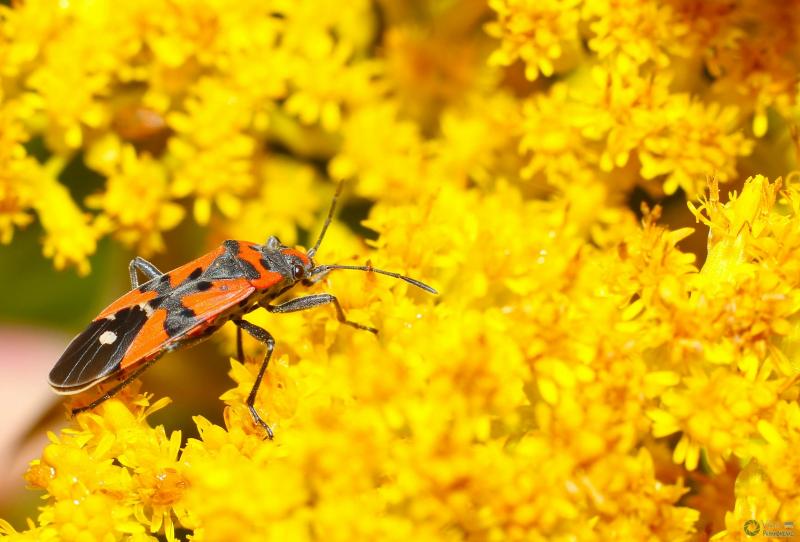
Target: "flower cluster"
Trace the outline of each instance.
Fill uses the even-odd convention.
[[[167,402],[128,389],[56,434],[26,474],[28,484],[44,492],[44,504],[23,533],[0,523],[9,540],[471,540],[740,540],[746,520],[800,521],[800,463],[793,453],[800,441],[797,376],[800,372],[800,199],[790,118],[797,113],[795,76],[800,66],[792,3],[662,0],[502,0],[455,2],[348,2],[344,7],[319,1],[53,2],[39,0],[1,8],[0,239],[5,242],[37,216],[44,231],[44,249],[59,268],[72,263],[85,273],[98,240],[105,235],[145,253],[164,249],[163,233],[190,219],[212,238],[262,238],[266,230],[293,244],[315,225],[333,181],[342,181],[369,209],[364,225],[378,234],[367,244],[337,220],[331,225],[319,261],[370,263],[426,280],[442,293],[437,297],[374,274],[334,273],[309,289],[336,293],[349,319],[380,328],[378,337],[339,324],[331,308],[274,316],[258,310],[246,317],[281,338],[255,404],[276,433],[268,442],[245,404],[262,359],[231,360],[232,388],[223,395],[224,424],[195,417],[199,438],[185,440],[146,419]],[[74,198],[62,173],[77,160],[99,175],[103,186],[82,201]],[[709,241],[696,255],[689,247],[690,228],[669,225],[662,212],[692,220]],[[638,215],[626,205],[635,189],[652,199],[680,200],[680,209],[643,205]],[[785,176],[771,181],[762,175],[782,168]],[[737,183],[726,198],[721,182]]]
[[[165,249],[162,234],[180,223],[188,206],[198,224],[207,224],[214,210],[226,218],[255,212],[267,202],[260,185],[282,183],[280,154],[266,150],[267,139],[291,146],[303,144],[306,138],[297,131],[310,124],[321,128],[315,138],[329,139],[341,124],[342,111],[383,96],[379,63],[366,56],[374,23],[368,2],[350,2],[344,10],[313,2],[298,7],[280,2],[244,1],[231,9],[222,2],[193,1],[182,5],[156,0],[119,5],[114,2],[61,4],[45,0],[0,7],[2,79],[0,146],[0,240],[9,243],[16,228],[26,226],[36,215],[45,231],[44,254],[53,258],[58,269],[72,263],[83,275],[89,271],[88,259],[101,236],[110,235],[144,255]],[[105,179],[104,188],[77,202],[60,180],[66,166],[78,160]],[[303,222],[301,215],[274,220],[283,231]],[[44,157],[32,148],[45,147]]]

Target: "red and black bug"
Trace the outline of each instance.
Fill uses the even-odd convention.
[[[433,294],[438,293],[428,285],[403,275],[366,266],[316,265],[313,260],[332,218],[341,189],[341,184],[335,194],[321,232],[314,246],[306,252],[284,246],[274,235],[263,245],[243,241],[227,240],[215,250],[167,273],[163,273],[145,259],[137,257],[130,262],[129,271],[132,289],[103,310],[91,324],[69,344],[49,375],[50,386],[59,394],[75,394],[116,377],[122,381],[85,407],[74,409],[73,414],[94,408],[117,393],[164,354],[203,340],[228,321],[233,321],[237,328],[237,351],[239,359],[243,359],[242,330],[266,345],[266,353],[247,401],[253,420],[265,429],[270,439],[273,432],[255,410],[255,399],[276,343],[268,331],[242,319],[245,314],[259,307],[274,313],[286,313],[304,310],[328,303],[333,304],[339,321],[355,328],[377,333],[377,329],[347,320],[336,297],[326,293],[298,297],[274,305],[270,304],[299,283],[309,286],[321,280],[332,270],[345,269],[367,271],[398,278]],[[148,279],[139,286],[137,270]]]

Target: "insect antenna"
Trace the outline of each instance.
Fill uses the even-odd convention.
[[[313,247],[307,252],[307,256],[313,259],[314,256],[319,248],[329,226],[332,221],[337,204],[338,199],[342,191],[344,183],[340,182],[337,187],[330,206],[327,217],[324,223],[321,231]]]
[[[351,270],[357,270],[377,273],[399,279],[433,294],[439,294],[435,289],[422,282],[407,276],[397,273],[383,270],[368,266],[330,265],[315,266],[310,275],[323,275],[332,270],[340,269]],[[327,216],[317,240],[312,248],[307,252],[307,256],[312,259],[319,248],[327,230],[333,218],[339,197],[340,197],[344,183],[340,182],[337,187],[332,200]]]
[[[313,273],[314,275],[321,274],[325,274],[330,271],[339,269],[350,270],[358,270],[368,272],[372,272],[388,276],[402,280],[426,291],[433,294],[438,294],[438,292],[433,288],[422,282],[407,276],[394,272],[378,269],[371,266],[330,265],[321,265],[314,268]]]

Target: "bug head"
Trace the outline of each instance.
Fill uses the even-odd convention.
[[[268,268],[279,272],[287,279],[293,283],[301,281],[308,281],[311,277],[315,268],[314,262],[310,255],[300,250],[286,246],[276,236],[270,236],[265,244],[261,248],[262,256],[268,267]]]
[[[417,280],[398,273],[378,269],[371,266],[327,265],[315,265],[313,259],[320,246],[334,215],[338,199],[344,184],[340,183],[337,188],[332,200],[327,216],[320,233],[313,247],[305,254],[300,251],[284,247],[280,249],[286,258],[292,258],[292,272],[298,271],[295,281],[302,280],[304,284],[310,285],[320,280],[331,271],[336,269],[357,270],[381,274],[402,280],[433,294],[438,293],[435,289]],[[277,238],[271,237],[267,244],[274,243],[280,244]]]

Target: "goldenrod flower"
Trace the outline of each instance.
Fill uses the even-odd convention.
[[[36,193],[34,178],[37,173],[37,168],[33,159],[28,156],[23,145],[29,138],[20,117],[24,115],[24,109],[13,101],[3,101],[0,105],[0,122],[4,128],[0,132],[0,243],[7,244],[11,242],[15,227],[23,227],[30,223],[32,219],[30,212],[34,206]],[[4,95],[0,94],[1,101]]]
[[[346,44],[337,44],[317,50],[304,51],[310,58],[294,63],[291,78],[297,88],[286,101],[285,108],[287,112],[298,117],[303,123],[310,124],[318,122],[325,130],[332,131],[340,128],[343,106],[357,106],[361,101],[370,100],[376,94],[380,94],[380,86],[372,81],[380,76],[379,63],[363,61],[351,66],[354,53]]]
[[[713,171],[716,178],[722,182],[730,181],[735,175],[736,158],[750,154],[753,144],[736,128],[738,116],[735,108],[721,108],[716,102],[706,106],[684,95],[675,96],[661,113],[659,129],[652,132],[644,141],[639,157],[642,164],[641,173],[644,178],[650,179],[665,175],[664,192],[671,195],[680,187],[692,195],[702,190],[700,179],[704,179],[704,172]]]
[[[399,118],[398,109],[395,103],[385,102],[376,106],[357,110],[342,128],[343,143],[341,152],[330,162],[329,168],[330,174],[334,179],[349,179],[357,176],[359,180],[358,187],[361,194],[368,197],[380,194],[396,194],[396,190],[405,185],[409,172],[420,172],[424,153],[424,148],[417,124]]]
[[[521,150],[532,155],[524,174],[529,177],[541,172],[549,182],[560,185],[571,182],[595,182],[606,177],[606,173],[628,166],[632,153],[638,160],[641,177],[645,179],[663,179],[663,190],[669,195],[680,187],[692,194],[700,190],[703,171],[714,171],[723,182],[733,177],[737,157],[750,153],[752,145],[737,128],[735,108],[723,109],[713,103],[707,108],[683,94],[671,94],[668,89],[669,79],[664,77],[641,77],[614,73],[596,67],[588,79],[590,83],[572,91],[568,85],[555,85],[547,96],[539,96],[525,105]],[[612,182],[619,183],[631,175],[623,172],[612,177]]]
[[[591,33],[588,42],[589,48],[597,52],[599,58],[613,62],[613,69],[620,73],[626,73],[636,69],[643,64],[651,62],[660,67],[665,67],[669,64],[671,55],[680,56],[686,55],[689,51],[686,41],[688,30],[686,22],[680,19],[670,5],[656,2],[643,2],[639,0],[612,1],[608,0],[586,0],[581,14],[589,22],[588,26]]]
[[[288,76],[291,86],[288,97],[284,105],[285,110],[305,124],[319,123],[324,130],[333,131],[339,129],[342,121],[343,111],[373,100],[382,94],[382,85],[377,82],[382,72],[382,63],[376,59],[364,58],[362,51],[373,32],[375,22],[367,1],[357,0],[342,6],[329,6],[311,3],[297,5],[287,10],[287,25],[284,37],[285,47],[290,51],[291,59],[288,64]]]
[[[798,521],[800,397],[800,201],[794,137],[800,52],[793,3],[606,0],[503,0],[419,3],[359,0],[342,5],[317,0],[61,1],[30,0],[0,7],[0,243],[11,243],[16,231],[38,220],[44,252],[57,267],[89,272],[89,260],[104,237],[143,254],[166,250],[165,233],[181,225],[208,237],[311,244],[334,181],[348,181],[342,197],[344,222],[334,219],[316,257],[320,262],[372,265],[429,281],[442,293],[437,298],[376,273],[333,272],[305,292],[336,294],[348,319],[381,329],[377,336],[340,324],[333,306],[285,315],[254,310],[246,319],[271,330],[277,344],[255,404],[276,434],[267,442],[246,405],[262,354],[230,361],[230,387],[217,401],[224,423],[194,417],[199,439],[152,425],[147,416],[169,402],[138,393],[136,384],[55,432],[24,478],[44,499],[22,533],[0,520],[0,533],[10,540],[78,541],[231,540],[541,541],[742,539],[745,520]],[[232,328],[216,334],[226,357],[234,351]],[[708,246],[693,247],[692,215]],[[359,225],[375,232],[368,242],[352,230]],[[631,202],[666,197],[664,207]],[[719,186],[739,182],[726,197]]]
[[[87,274],[90,267],[86,258],[95,251],[98,232],[89,222],[88,215],[80,210],[71,198],[67,189],[56,180],[53,170],[61,169],[57,160],[51,163],[49,168],[36,168],[32,182],[36,192],[33,205],[46,232],[43,251],[45,256],[53,258],[55,267],[61,270],[69,264],[76,265],[80,274]]]
[[[753,113],[752,130],[757,137],[765,136],[768,128],[768,109],[773,108],[784,117],[791,118],[798,102],[797,82],[794,75],[797,55],[797,45],[793,22],[797,15],[790,4],[767,5],[757,2],[745,2],[737,9],[726,14],[727,20],[718,30],[718,35],[709,51],[708,69],[715,80],[713,89],[726,98],[745,107],[747,111]]]
[[[40,539],[70,539],[80,536],[87,540],[102,540],[126,538],[132,540],[146,540],[145,533],[165,531],[169,540],[174,540],[172,517],[186,515],[182,508],[174,508],[187,484],[181,473],[183,469],[176,461],[181,438],[179,431],[168,437],[162,427],[150,428],[144,422],[145,416],[169,402],[162,400],[150,406],[146,396],[138,396],[129,407],[115,399],[107,402],[98,413],[85,414],[78,417],[78,429],[64,431],[61,436],[50,435],[51,443],[45,448],[42,458],[32,463],[25,479],[33,486],[46,489],[53,502],[41,512],[37,533]]]
[[[96,145],[93,149],[94,153],[106,155],[96,160],[109,160],[110,164],[100,163],[95,167],[108,175],[105,192],[87,198],[87,207],[103,210],[99,227],[106,231],[112,231],[121,242],[129,246],[135,246],[143,255],[163,250],[164,244],[160,233],[176,226],[184,216],[184,209],[170,200],[166,174],[161,164],[148,155],[137,156],[135,149],[129,145],[120,145],[114,140],[103,147]]]
[[[240,97],[214,80],[208,79],[199,82],[195,88],[197,94],[188,99],[185,113],[173,113],[167,117],[169,125],[184,137],[170,140],[170,157],[175,169],[172,191],[175,197],[195,196],[193,211],[195,219],[201,224],[206,224],[210,218],[212,201],[226,217],[235,215],[241,207],[239,196],[250,188],[254,182],[251,160],[255,149],[255,141],[245,132],[252,120],[247,107],[239,105]],[[208,176],[208,170],[220,173],[211,180]]]
[[[220,226],[221,232],[226,238],[239,239],[250,239],[264,242],[268,236],[275,235],[288,246],[297,242],[298,228],[312,230],[317,226],[318,210],[325,206],[318,189],[319,173],[307,163],[278,156],[265,157],[258,165],[257,178],[261,180],[259,192],[245,200],[235,220],[229,221]],[[291,184],[284,181],[291,178]],[[304,195],[298,199],[297,193]],[[292,201],[291,206],[286,203]]]
[[[487,25],[487,32],[494,37],[501,39],[501,47],[493,53],[489,60],[489,63],[508,66],[519,57],[526,63],[525,76],[531,80],[536,79],[540,73],[546,77],[553,76],[555,69],[554,62],[562,57],[565,49],[577,48],[581,0],[547,0],[543,1],[515,0],[491,0],[488,5],[497,12],[499,20]]]

